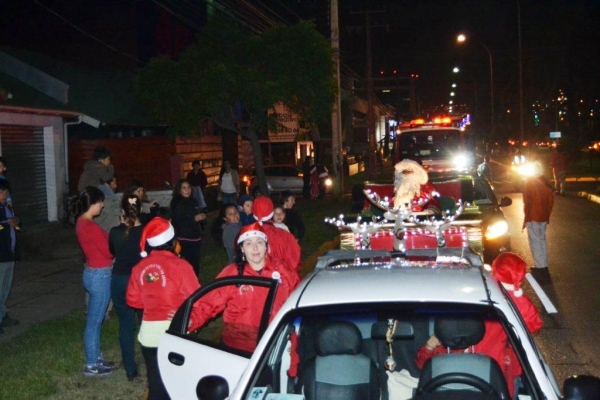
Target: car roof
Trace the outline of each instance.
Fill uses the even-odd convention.
[[[329,252],[320,261],[312,276],[304,281],[304,286],[297,301],[297,307],[309,307],[352,303],[401,302],[446,302],[472,304],[490,303],[487,281],[490,274],[483,270],[481,262],[472,262],[458,261],[457,257],[447,256],[444,261],[417,261],[399,257],[393,257],[387,261],[365,261],[358,263],[332,264],[326,259],[333,252]],[[460,252],[466,250],[452,249]],[[358,250],[357,254],[366,252]],[[334,252],[343,253],[339,250]]]

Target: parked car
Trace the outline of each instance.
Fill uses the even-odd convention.
[[[500,283],[483,266],[478,255],[465,249],[417,250],[402,255],[382,250],[344,251],[335,249],[319,259],[315,268],[300,284],[267,326],[273,296],[266,299],[257,347],[251,355],[223,347],[214,331],[218,323],[208,327],[209,334],[187,333],[192,306],[202,297],[226,285],[267,286],[271,292],[276,290],[276,281],[265,278],[236,277],[220,279],[198,290],[178,310],[158,349],[158,361],[163,382],[172,398],[193,399],[199,393],[214,395],[205,398],[254,399],[328,399],[334,398],[388,399],[388,369],[414,377],[413,399],[475,399],[508,398],[507,385],[499,365],[487,355],[468,353],[435,356],[420,371],[415,360],[418,350],[437,329],[438,318],[457,319],[456,330],[448,333],[467,347],[475,340],[460,322],[466,317],[499,326],[506,336],[521,370],[517,392],[519,399],[560,399],[561,393],[549,366],[537,346],[512,300]],[[568,380],[568,393],[575,393],[577,399],[596,398],[599,380],[593,376]]]
[[[293,165],[283,165],[270,165],[264,167],[268,190],[269,191],[268,195],[274,194],[278,194],[284,191],[288,190],[295,194],[301,194],[303,191],[303,173],[301,169]],[[260,192],[255,171],[249,176],[249,182],[248,186],[250,195],[257,196]],[[332,188],[332,181],[330,177],[325,183],[326,192],[330,192]]]
[[[466,227],[469,245],[489,263],[501,252],[510,250],[510,234],[509,225],[501,208],[512,205],[512,199],[508,197],[497,198],[493,188],[488,180],[474,172],[465,173],[431,173],[429,179],[440,195],[440,200],[442,211],[452,213],[456,212],[456,203],[461,200],[465,206],[461,214],[452,224]],[[374,184],[366,183],[363,188],[378,193],[380,198],[392,198],[394,189],[392,183],[382,184]],[[379,209],[361,193],[356,193],[363,196],[363,213],[382,215],[384,210]],[[342,243],[352,243],[344,241]]]

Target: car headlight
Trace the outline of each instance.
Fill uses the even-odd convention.
[[[508,234],[509,232],[509,227],[507,221],[503,220],[498,221],[489,225],[486,230],[485,234],[485,238],[489,240],[495,239]]]
[[[518,166],[517,168],[517,172],[521,175],[526,177],[530,177],[539,175],[541,171],[541,166],[537,163],[528,162],[526,163]]]
[[[460,169],[466,169],[468,165],[469,161],[469,159],[466,155],[462,154],[458,155],[453,158],[453,164],[455,168]]]
[[[326,178],[324,184],[325,182],[325,186],[332,186],[333,183],[331,178]]]

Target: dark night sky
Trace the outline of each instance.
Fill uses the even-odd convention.
[[[489,48],[493,58],[495,93],[499,107],[515,107],[518,99],[518,47],[517,0],[374,0],[370,1],[340,0],[341,60],[361,76],[365,76],[365,15],[353,13],[369,7],[386,12],[372,15],[373,71],[397,69],[402,74],[419,73],[421,102],[428,104],[448,101],[449,84],[454,78],[450,70],[455,64],[463,68],[458,81],[480,88],[482,105],[487,92],[481,89],[489,86],[489,69],[488,54],[482,46],[473,41],[460,47],[455,42],[456,33],[466,32]],[[122,51],[117,53],[78,31],[32,0],[0,0],[0,45],[44,51],[55,56],[103,68],[103,65],[131,66],[133,61],[122,54],[130,54],[137,58],[144,58],[148,49],[144,47],[155,23],[161,18],[148,11],[158,3],[147,0],[80,0],[76,2],[65,0],[37,0],[42,4],[84,29],[88,33]],[[600,0],[520,0],[521,10],[523,75],[525,96],[528,100],[553,98],[559,89],[565,90],[569,96],[591,99],[600,96],[600,37],[598,26],[600,19]],[[245,0],[277,13],[281,21],[294,22],[298,16],[315,19],[321,31],[327,32],[328,0]],[[175,4],[179,4],[181,15],[193,20],[194,15],[201,19],[202,9],[208,9],[204,0],[160,1],[177,11]],[[256,20],[253,16],[243,15],[244,22]],[[183,26],[190,27],[178,17],[171,17]],[[213,0],[213,3],[232,3],[232,0]],[[191,29],[191,38],[196,33]]]

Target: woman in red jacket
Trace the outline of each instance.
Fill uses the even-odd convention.
[[[74,200],[72,210],[76,220],[76,225],[75,229],[77,238],[86,260],[83,275],[83,282],[85,289],[89,295],[89,300],[87,308],[86,326],[84,332],[84,346],[86,361],[84,376],[105,376],[111,374],[116,367],[115,363],[104,360],[100,347],[101,328],[110,299],[111,281],[113,256],[109,250],[108,234],[93,220],[101,213],[104,206],[104,193],[96,187],[89,186],[84,188]]]
[[[149,388],[149,399],[169,399],[168,395],[160,376],[157,360],[157,348],[161,337],[169,327],[172,317],[185,299],[200,287],[198,280],[191,265],[175,253],[176,242],[174,229],[168,220],[156,216],[143,228],[140,244],[142,259],[133,269],[126,293],[126,301],[130,307],[143,310],[143,316],[138,337],[146,364]],[[150,255],[145,251],[146,243],[153,248]]]
[[[268,291],[266,287],[240,286],[225,286],[210,293],[196,303],[192,318],[192,331],[203,325],[212,318],[223,312],[223,324],[222,343],[227,347],[250,352],[254,351],[257,344],[259,324]],[[235,262],[225,267],[217,278],[232,276],[261,276],[279,280],[275,301],[271,317],[273,317],[299,282],[297,275],[282,264],[278,259],[272,258],[267,255],[268,244],[267,236],[258,222],[242,227],[237,242],[239,246]]]

